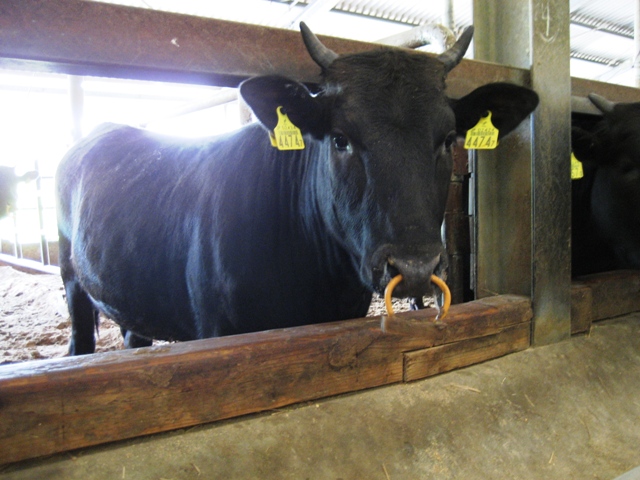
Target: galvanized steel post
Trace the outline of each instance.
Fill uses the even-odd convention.
[[[499,162],[493,156],[485,165],[484,156],[478,158],[478,290],[479,294],[512,292],[531,294],[534,310],[533,342],[538,345],[555,342],[570,337],[570,214],[571,190],[568,159],[570,155],[570,107],[571,87],[569,67],[569,6],[565,0],[536,0],[513,2],[502,0],[474,1],[474,20],[476,27],[476,58],[523,67],[531,66],[531,86],[540,96],[540,104],[533,116],[533,137],[531,150],[522,137],[508,142],[514,149],[505,152],[506,140],[495,155],[501,156]],[[528,149],[533,153],[530,165],[525,164]],[[520,126],[521,134],[526,126]]]
[[[636,0],[635,4],[634,21],[634,51],[632,57],[632,63],[635,73],[635,86],[640,88],[640,0]]]
[[[530,296],[532,288],[531,265],[531,122],[528,118],[509,136],[501,140],[497,150],[477,151],[473,162],[476,198],[475,208],[476,238],[476,294],[479,298],[506,292]],[[527,1],[514,2],[507,0],[474,0],[474,54],[476,59],[530,69],[529,5]]]
[[[571,96],[569,22],[569,3],[565,0],[532,0],[532,86],[540,96],[540,105],[534,115],[534,160],[532,166],[533,206],[533,297],[534,314],[533,343],[538,344],[547,344],[570,337],[571,295],[571,187],[570,172],[571,134]]]

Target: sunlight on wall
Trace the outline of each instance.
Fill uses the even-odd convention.
[[[60,160],[73,143],[71,105],[69,91],[69,77],[64,75],[11,72],[3,71],[0,75],[0,164],[14,166],[18,174],[35,169],[40,171],[40,195],[43,208],[43,235],[50,241],[57,240],[54,191],[54,177],[56,168]],[[200,104],[219,93],[220,89],[216,87],[86,77],[82,79],[83,102],[82,131],[83,136],[105,121],[145,127],[156,132],[186,137],[210,136],[238,128],[240,124],[238,101],[181,115],[174,115],[187,107]],[[36,243],[40,241],[41,231],[38,213],[38,191],[36,182],[19,186],[17,211],[14,215],[0,220],[0,239],[12,242]]]

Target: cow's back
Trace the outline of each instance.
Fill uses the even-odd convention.
[[[71,258],[60,262],[69,261],[82,286],[104,313],[113,318],[124,327],[149,336],[160,330],[166,333],[162,337],[176,340],[198,338],[189,297],[188,272],[190,251],[197,249],[195,236],[205,220],[202,204],[208,203],[204,196],[215,196],[215,153],[208,149],[212,142],[182,140],[178,142],[157,139],[153,134],[126,126],[105,125],[100,127],[63,159],[57,173],[57,181],[60,237],[70,242]]]
[[[370,292],[356,280],[351,262],[319,226],[311,197],[309,159],[322,156],[313,142],[302,152],[280,152],[270,146],[265,130],[255,124],[223,138],[193,141],[164,138],[131,127],[103,126],[69,153],[59,166],[57,182],[60,215],[61,267],[74,270],[83,289],[89,294],[96,306],[126,329],[150,338],[184,340],[364,316],[370,300]],[[64,258],[64,243],[70,244],[70,260]]]

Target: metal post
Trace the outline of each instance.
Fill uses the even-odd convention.
[[[534,160],[532,165],[533,217],[532,245],[534,326],[533,341],[537,345],[557,342],[570,336],[571,284],[571,201],[570,156],[571,95],[569,27],[569,3],[565,0],[531,0],[532,10],[532,86],[540,97],[540,104],[534,116]]]
[[[453,31],[455,27],[455,21],[453,4],[453,0],[445,0],[444,5],[442,21],[443,25]]]
[[[476,296],[480,298],[496,294],[509,293],[530,296],[532,287],[531,267],[531,174],[530,120],[526,119],[510,136],[501,140],[499,148],[495,150],[476,152],[472,165],[476,203],[474,208],[476,229],[475,244],[476,271],[474,276]],[[475,59],[510,65],[530,69],[529,2],[504,0],[474,0],[474,53]]]
[[[73,142],[78,142],[82,137],[82,121],[84,109],[84,92],[82,86],[83,79],[81,76],[69,75],[69,96],[72,127],[71,134]]]
[[[533,340],[535,344],[551,343],[568,337],[570,333],[570,182],[569,168],[570,142],[569,8],[566,0],[536,0],[514,2],[506,0],[474,0],[475,58],[531,69],[532,88],[540,95],[540,105],[533,116],[533,146],[528,141],[529,125],[520,125],[517,134],[506,138],[495,152],[477,155],[477,206],[478,212],[477,251],[477,295],[481,297],[497,293],[516,293],[530,295],[534,306]]]
[[[36,180],[37,196],[37,206],[40,236],[40,258],[43,265],[50,265],[50,257],[49,246],[45,231],[44,212],[44,208],[42,198],[42,179],[40,175],[40,171],[39,161],[35,159],[35,168],[39,175]]]
[[[636,0],[635,5],[634,32],[634,43],[635,47],[632,59],[632,64],[635,71],[635,83],[636,87],[640,87],[640,0]]]

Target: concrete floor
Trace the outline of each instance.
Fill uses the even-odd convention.
[[[559,344],[536,348],[422,381],[370,390],[225,422],[63,454],[44,459],[6,466],[0,470],[0,479],[213,479],[475,479],[612,479],[640,465],[640,313],[596,324],[589,336],[579,336]]]

